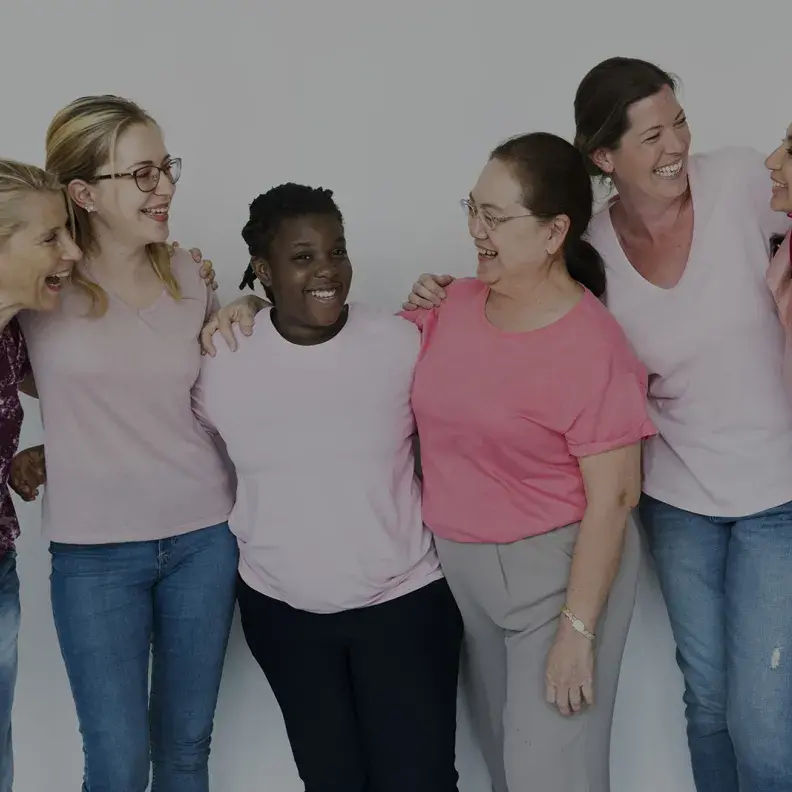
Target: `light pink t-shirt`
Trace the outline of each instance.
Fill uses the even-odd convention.
[[[489,323],[484,312],[488,289],[476,279],[460,279],[447,288],[447,298],[439,308],[402,313],[422,329],[422,353],[415,374],[412,401],[419,431],[424,482],[424,521],[438,536],[462,542],[513,542],[577,522],[583,517],[587,503],[578,459],[636,443],[655,432],[646,415],[646,373],[628,345],[623,333],[605,307],[588,291],[568,314],[545,328],[526,333],[505,333]]]
[[[414,368],[421,344],[417,329],[396,317],[353,303],[346,325],[337,336],[322,344],[301,347],[286,340],[275,330],[268,313],[261,313],[252,337],[242,337],[236,353],[219,344],[216,358],[206,358],[194,395],[196,413],[207,428],[220,433],[237,472],[237,499],[229,523],[240,545],[240,575],[251,588],[306,612],[329,613],[377,604],[399,597],[442,577],[430,532],[422,525],[420,487],[415,477],[412,444],[415,427],[409,398]]]
[[[98,544],[163,539],[226,521],[232,505],[232,493],[226,468],[215,445],[191,412],[191,389],[199,374],[201,358],[198,336],[212,299],[188,253],[178,252],[171,263],[183,296],[177,302],[165,291],[153,305],[143,310],[134,309],[110,292],[108,312],[98,319],[85,316],[89,300],[74,286],[64,292],[60,308],[50,313],[24,313],[20,316],[40,400],[47,462],[47,482],[43,498],[43,533],[49,540],[73,544]]]
[[[790,234],[786,234],[767,270],[767,282],[776,302],[779,318],[785,333],[785,343],[783,363],[783,374],[788,396],[792,405],[792,246],[790,242]]]
[[[645,444],[645,493],[686,511],[712,516],[738,517],[753,514],[792,500],[792,412],[786,397],[782,373],[784,335],[766,279],[769,260],[769,238],[789,228],[789,218],[770,210],[771,184],[761,154],[749,149],[729,148],[691,157],[689,169],[694,215],[693,241],[686,270],[676,287],[664,290],[649,283],[632,267],[621,249],[607,209],[597,213],[590,226],[589,237],[605,260],[608,280],[607,305],[624,329],[635,351],[649,370],[649,413],[660,434]]]

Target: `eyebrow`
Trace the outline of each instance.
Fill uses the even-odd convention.
[[[298,249],[299,248],[309,248],[314,246],[314,243],[306,240],[297,240],[292,243],[292,248]],[[346,240],[344,236],[338,236],[333,244],[346,244]]]
[[[152,160],[144,160],[136,162],[130,166],[130,169],[136,168],[141,166],[152,165],[158,164]],[[171,154],[166,154],[162,159],[159,164],[162,164],[171,159]]]
[[[490,203],[477,203],[472,194],[473,193],[469,193],[469,199],[473,205],[482,208],[491,209],[497,211],[504,211],[503,207]]]
[[[655,131],[662,129],[663,125],[655,125],[649,128],[648,128],[642,132],[642,136]],[[682,109],[675,118],[674,123],[679,122],[685,115],[684,109]]]
[[[38,237],[39,240],[42,240],[56,233],[60,230],[61,226],[55,226],[41,233]]]

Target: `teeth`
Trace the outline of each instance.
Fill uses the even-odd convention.
[[[771,180],[773,187],[778,188],[786,189],[789,185],[776,181],[778,180],[772,179]]]
[[[321,299],[330,299],[334,297],[336,293],[336,288],[331,290],[314,290],[309,293],[315,297]]]
[[[479,248],[478,250],[479,254],[485,257],[490,258],[494,258],[497,254],[497,252],[492,250]]]
[[[59,285],[62,280],[67,280],[71,274],[71,270],[65,270],[46,277],[45,281],[51,285]]]
[[[159,215],[168,214],[168,207],[164,208],[148,209],[144,209],[143,212],[147,214]]]
[[[682,162],[681,160],[676,163],[657,168],[653,171],[659,176],[667,178],[672,178],[678,175],[682,168]]]

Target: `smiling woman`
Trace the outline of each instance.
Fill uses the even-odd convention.
[[[13,760],[11,740],[11,714],[17,670],[17,638],[20,618],[19,591],[14,543],[19,531],[15,510],[8,488],[14,454],[18,445],[23,414],[18,392],[30,372],[26,347],[15,317],[20,310],[50,311],[56,307],[61,289],[81,253],[71,238],[67,228],[68,217],[62,188],[56,177],[36,167],[8,160],[0,160],[0,789],[11,789],[13,785]]]

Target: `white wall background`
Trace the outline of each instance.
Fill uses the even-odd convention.
[[[648,58],[681,75],[696,149],[739,143],[770,151],[792,116],[792,19],[784,0],[756,0],[731,7],[687,0],[568,2],[510,0],[228,0],[201,5],[193,0],[70,0],[3,2],[0,53],[0,105],[3,115],[1,155],[42,163],[45,128],[56,110],[79,95],[110,92],[136,99],[162,123],[172,152],[183,157],[185,169],[175,208],[174,237],[186,245],[199,245],[216,263],[223,302],[233,297],[247,257],[240,235],[250,200],[271,186],[290,179],[333,188],[346,215],[352,258],[356,267],[355,296],[396,307],[418,273],[429,270],[469,274],[474,261],[457,200],[468,192],[490,148],[507,135],[541,128],[571,137],[573,91],[586,70],[603,58],[618,54]],[[19,545],[24,617],[15,721],[19,792],[79,789],[82,760],[74,711],[53,628],[48,595],[49,557],[39,529],[39,504],[19,506],[24,535]],[[647,572],[643,577],[624,665],[613,735],[613,792],[692,792],[677,669],[667,621],[654,579]],[[235,626],[219,705],[211,767],[214,789],[223,792],[296,792],[300,788],[274,699]],[[463,712],[458,761],[463,792],[485,792],[486,778]],[[42,434],[35,403],[29,403],[22,444],[38,443]]]

